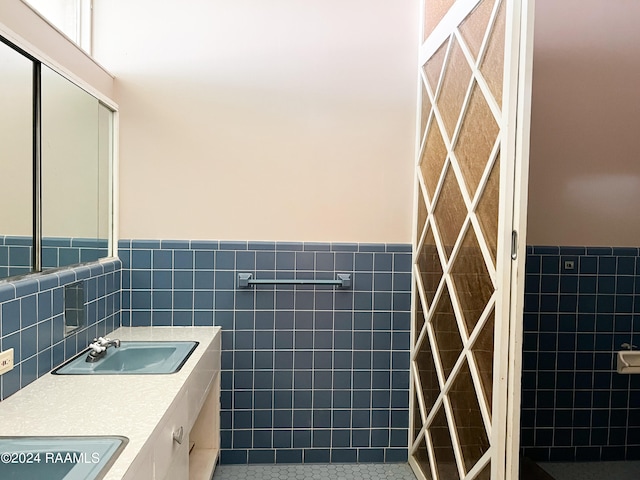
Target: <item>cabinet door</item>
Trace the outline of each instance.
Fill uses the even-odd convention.
[[[188,418],[188,407],[186,391],[182,391],[176,398],[162,420],[156,432],[158,432],[154,450],[154,461],[155,479],[159,480],[167,478],[177,479],[188,478],[188,445],[189,441]],[[173,476],[168,475],[173,472]]]

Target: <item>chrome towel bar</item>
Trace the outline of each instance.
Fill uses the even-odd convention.
[[[347,274],[340,273],[336,275],[338,277],[334,280],[323,280],[301,279],[253,279],[253,273],[245,272],[239,272],[237,275],[237,284],[238,288],[248,288],[253,285],[331,285],[346,289],[351,288],[351,274],[345,273]]]

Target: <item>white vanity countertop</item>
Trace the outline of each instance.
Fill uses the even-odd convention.
[[[130,440],[106,475],[104,480],[113,480],[122,478],[132,462],[147,441],[202,356],[219,331],[221,327],[122,327],[108,334],[110,338],[123,340],[186,341],[199,341],[198,346],[180,370],[173,374],[147,375],[45,375],[0,403],[0,436],[83,436],[91,435],[124,436]]]

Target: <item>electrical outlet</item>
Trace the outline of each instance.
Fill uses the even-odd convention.
[[[0,375],[1,375],[13,369],[14,367],[14,352],[13,347],[5,351],[0,352]]]
[[[564,260],[564,269],[567,270],[572,270],[575,268],[575,264],[574,261],[570,260],[566,260],[565,262]]]

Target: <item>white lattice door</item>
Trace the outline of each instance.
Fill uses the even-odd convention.
[[[532,47],[532,4],[526,0],[426,0],[423,6],[423,43],[420,50],[421,105],[418,126],[420,143],[417,156],[414,231],[414,288],[410,449],[409,461],[419,478],[446,480],[469,479],[517,479],[522,300],[525,219]]]

